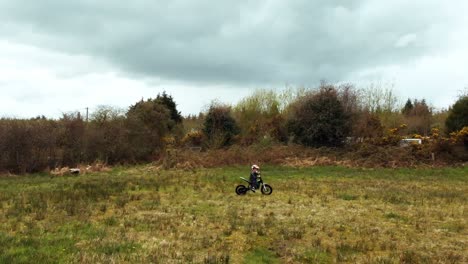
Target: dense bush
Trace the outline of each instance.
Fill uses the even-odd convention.
[[[338,97],[337,90],[332,86],[322,86],[319,91],[311,93],[297,101],[293,107],[293,114],[287,125],[296,142],[308,146],[340,146],[344,144],[346,138],[350,132],[350,125],[349,120],[350,116],[345,112],[343,106]]]
[[[85,138],[86,124],[80,114],[64,114],[62,118],[59,120],[60,128],[58,142],[58,146],[62,152],[62,157],[61,162],[70,166],[74,166],[86,160],[85,145]]]
[[[212,103],[207,114],[205,118],[204,124],[203,131],[208,141],[207,140],[208,147],[217,148],[229,145],[233,142],[234,137],[240,132],[237,124],[235,120],[231,114],[231,107],[217,103]]]
[[[153,156],[157,156],[160,150],[162,150],[164,146],[163,138],[169,133],[169,129],[174,126],[174,122],[170,117],[170,111],[162,104],[155,100],[150,99],[146,101],[141,101],[130,107],[130,108],[126,115],[126,127],[128,132],[127,139],[131,147],[130,152],[131,158],[135,161],[146,160],[150,160]]]
[[[432,119],[432,110],[426,103],[424,99],[420,100],[414,99],[413,103],[409,98],[402,110],[405,122],[408,126],[406,131],[410,134],[417,134],[426,136],[430,134]]]
[[[361,111],[363,112],[359,112],[352,125],[352,134],[355,138],[359,138],[361,142],[368,139],[375,139],[383,136],[383,127],[379,118],[377,114],[366,111]]]
[[[113,164],[128,160],[130,156],[129,152],[130,146],[127,140],[128,132],[126,125],[126,119],[123,110],[107,106],[101,106],[92,114],[86,130],[86,160],[89,161],[99,160],[107,164]]]
[[[0,122],[0,170],[5,170],[20,173],[38,171],[48,166],[53,166],[60,161],[61,152],[58,147],[59,143],[59,126],[58,122],[41,118],[35,118],[37,119],[25,120],[1,119]]]
[[[258,90],[251,95],[245,98],[238,103],[233,110],[233,115],[240,127],[241,139],[241,143],[245,145],[249,145],[260,141],[265,138],[272,138],[279,142],[287,141],[287,133],[283,115],[283,111],[285,106],[282,102],[282,96],[274,91],[262,90]]]
[[[468,95],[465,95],[460,97],[452,107],[448,116],[446,120],[446,124],[447,132],[452,132],[461,130],[463,127],[468,126]]]
[[[190,147],[201,147],[202,145],[204,136],[202,131],[198,130],[195,130],[188,132],[184,137],[181,142],[183,146],[184,145]]]
[[[111,107],[101,106],[95,111],[87,122],[79,113],[64,114],[59,120],[53,120],[42,117],[31,119],[0,119],[0,171],[6,171],[17,173],[36,172],[63,166],[77,166],[78,164],[99,161],[110,164],[147,161],[159,156],[165,144],[164,138],[170,133],[178,133],[178,128],[182,120],[171,97],[164,93],[156,98],[138,102],[126,112]]]

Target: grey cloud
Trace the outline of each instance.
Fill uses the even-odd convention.
[[[298,83],[303,84],[314,83],[321,79],[337,81],[346,78],[348,74],[366,68],[411,61],[431,50],[439,48],[443,39],[436,44],[433,38],[444,32],[436,26],[441,23],[450,23],[441,7],[443,1],[396,1],[392,4],[368,0],[342,1],[278,1],[186,1],[182,0],[164,1],[136,0],[132,1],[86,0],[74,1],[52,0],[35,1],[17,0],[0,0],[0,17],[7,23],[0,27],[0,32],[5,37],[11,37],[21,42],[67,53],[89,55],[111,63],[122,71],[131,75],[201,83],[259,84]]]

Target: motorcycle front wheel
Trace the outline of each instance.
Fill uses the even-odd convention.
[[[266,195],[270,195],[271,194],[273,190],[271,186],[267,184],[264,184],[261,188],[261,190],[262,194]]]

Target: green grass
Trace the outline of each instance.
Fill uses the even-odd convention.
[[[15,177],[0,177],[0,263],[321,263],[461,263],[466,261],[467,235],[466,206],[468,199],[468,168],[408,169],[353,169],[338,167],[293,168],[263,165],[263,179],[274,188],[272,196],[265,196],[257,192],[238,197],[234,192],[235,186],[243,183],[238,177],[248,177],[249,167],[230,167],[210,169],[160,171],[150,166],[118,167],[109,172],[76,176],[54,177],[44,174]]]
[[[320,249],[313,248],[311,248],[306,250],[304,254],[302,254],[298,260],[299,261],[305,263],[313,263],[320,264],[333,263],[333,259],[331,255],[325,251],[324,251]]]
[[[247,254],[244,259],[244,263],[247,264],[264,264],[262,263],[269,264],[280,263],[280,261],[275,257],[274,253],[266,249],[261,248],[257,248]]]

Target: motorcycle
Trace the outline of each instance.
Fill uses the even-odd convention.
[[[263,182],[263,180],[259,174],[257,177],[256,189],[260,189],[263,195],[269,195],[271,194],[273,190],[271,186]],[[244,195],[249,191],[253,191],[252,188],[252,183],[248,180],[242,177],[239,178],[248,183],[248,185],[247,186],[243,185],[242,184],[237,186],[235,190],[237,195]]]

